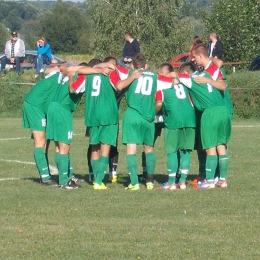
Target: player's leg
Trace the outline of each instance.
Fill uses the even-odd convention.
[[[226,145],[221,145],[217,146],[218,157],[219,161],[218,162],[220,174],[219,181],[217,184],[218,187],[227,187],[227,182],[226,180],[228,168],[229,162],[229,158],[228,153],[226,147]]]
[[[167,128],[165,128],[164,137],[164,148],[167,155],[167,165],[168,177],[168,181],[164,183],[163,184],[160,188],[160,189],[165,190],[175,190],[177,186],[175,182],[176,182],[176,175],[179,167],[178,156],[178,140],[177,131],[176,129],[172,130]]]
[[[90,161],[93,172],[93,176],[94,178],[93,182],[94,180],[94,183],[97,177],[99,165],[100,151],[100,144],[95,144],[97,145],[91,145],[91,157]]]
[[[155,154],[153,148],[153,146],[145,145],[144,144],[144,148],[146,160],[146,166],[147,170],[146,181],[146,186],[148,190],[150,190],[154,189],[154,176],[155,172],[156,160]]]
[[[178,185],[180,189],[186,189],[186,181],[187,177],[190,167],[190,150],[181,150],[181,154],[180,169],[180,177]]]
[[[139,183],[137,171],[138,171],[137,166],[137,162],[136,153],[137,145],[135,144],[127,144],[127,168],[130,178],[130,184],[127,188],[127,189],[134,190],[138,190],[139,188]]]
[[[109,177],[111,181],[112,182],[116,182],[117,180],[117,171],[118,159],[119,155],[117,147],[111,146],[109,156]]]
[[[34,157],[38,171],[40,175],[40,177],[43,183],[48,181],[51,177],[49,171],[48,163],[47,163],[45,151],[45,143],[46,141],[45,136],[45,132],[32,130],[32,132],[34,140]]]
[[[101,185],[102,185],[106,172],[108,166],[109,160],[110,145],[108,144],[101,143],[100,150],[100,156],[98,162],[98,170],[97,175],[95,181],[96,184]]]

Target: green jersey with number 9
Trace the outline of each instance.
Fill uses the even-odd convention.
[[[85,111],[85,122],[86,126],[95,126],[110,125],[117,124],[119,120],[118,109],[116,98],[116,92],[112,86],[110,82],[109,78],[101,74],[95,74],[91,75],[87,75],[85,85],[86,86],[85,93],[86,104]]]
[[[145,119],[150,122],[154,121],[155,113],[155,97],[157,86],[157,74],[154,73],[150,71],[142,70],[143,76],[140,77],[132,82],[128,88],[125,94],[127,105],[130,108],[135,110]],[[130,71],[129,74],[130,75],[134,72]]]

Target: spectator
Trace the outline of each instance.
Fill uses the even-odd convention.
[[[139,42],[135,39],[131,33],[127,32],[126,34],[125,32],[125,39],[126,41],[123,50],[123,57],[118,61],[118,65],[125,67],[127,63],[131,63],[132,62],[132,58],[139,53],[140,53],[140,46]]]
[[[208,46],[208,51],[209,57],[218,58],[218,59],[222,59],[223,53],[223,45],[221,41],[218,38],[217,34],[214,32],[210,34],[210,40]]]
[[[190,60],[193,61],[195,60],[193,55],[192,52],[195,47],[199,44],[203,44],[203,43],[199,36],[194,36],[193,40],[193,44],[190,49]]]
[[[17,74],[20,74],[20,62],[21,64],[24,60],[25,54],[25,46],[24,41],[18,38],[18,36],[17,32],[13,31],[11,34],[10,40],[6,42],[5,49],[5,56],[1,60],[1,70],[3,74],[4,77],[5,73],[5,70],[6,64],[10,64],[15,65],[15,70]]]
[[[37,56],[36,56],[34,61],[36,72],[35,77],[37,77],[41,71],[42,73],[43,71],[43,64],[50,65],[53,57],[50,44],[46,42],[45,38],[43,37],[39,37],[37,41]]]

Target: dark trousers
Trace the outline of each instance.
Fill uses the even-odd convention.
[[[5,55],[1,60],[1,71],[3,72],[5,68],[6,64],[11,64],[15,65],[15,71],[18,73],[20,73],[20,64],[24,61],[24,57],[14,57],[15,61],[14,63],[11,63],[9,57],[8,59]]]

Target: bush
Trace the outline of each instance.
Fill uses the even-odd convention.
[[[227,76],[231,98],[233,102],[234,110],[234,116],[242,118],[260,118],[260,104],[259,100],[260,92],[260,72],[255,72],[241,71]],[[22,110],[22,104],[24,97],[30,90],[32,86],[30,85],[34,80],[32,72],[26,71],[20,77],[12,73],[8,73],[5,80],[2,80],[0,84],[1,91],[0,104],[0,116],[4,117],[8,116],[13,117],[21,116]],[[84,111],[85,97],[83,96],[81,100],[75,113],[75,117],[84,117]],[[126,109],[126,103],[124,98],[123,98],[120,105],[120,115],[122,116],[123,111]],[[27,82],[28,84],[23,85],[15,84],[14,82],[24,83]]]

